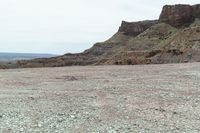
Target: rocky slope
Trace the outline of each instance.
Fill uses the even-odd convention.
[[[200,61],[200,4],[196,5],[168,5],[164,6],[159,19],[157,20],[134,22],[127,22],[123,21],[118,31],[115,35],[105,42],[97,43],[91,48],[87,50],[82,53],[76,54],[67,54],[62,56],[51,58],[42,59],[37,59],[26,61],[18,61],[17,64],[18,67],[54,67],[58,66],[81,65],[90,65],[113,64],[145,64],[168,63],[193,62]]]

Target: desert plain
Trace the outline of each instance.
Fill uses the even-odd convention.
[[[0,133],[200,133],[200,63],[187,63],[185,64],[149,65],[121,66],[87,66],[44,68],[36,68],[16,69],[0,70]]]

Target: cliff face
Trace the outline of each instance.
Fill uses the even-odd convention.
[[[200,18],[200,5],[193,5],[195,6],[187,5],[167,5],[165,6],[164,6],[160,16],[159,21],[162,22],[167,23],[175,27],[179,27],[188,25],[189,24],[194,21],[195,18]]]
[[[193,11],[194,17],[199,18],[200,18],[200,4],[196,4],[198,5],[191,6],[193,7]]]
[[[18,61],[17,64],[18,67],[55,67],[59,66],[80,65],[89,65],[114,64],[118,65],[129,64],[144,64],[167,63],[172,63],[189,62],[200,61],[200,4],[196,5],[168,5],[164,6],[160,16],[159,20],[144,21],[134,22],[127,22],[123,21],[117,33],[105,42],[96,43],[93,47],[87,50],[82,53],[76,54],[67,54],[62,56],[51,58],[41,59],[37,59],[26,61]]]
[[[150,27],[155,24],[159,22],[156,20],[152,20],[150,21],[144,21],[134,22],[130,22],[122,21],[122,23],[120,27],[118,32],[122,32],[126,35],[136,36],[143,32]]]

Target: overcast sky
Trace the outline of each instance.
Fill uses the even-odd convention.
[[[113,35],[118,29],[122,20],[131,21],[137,21],[147,19],[149,20],[158,18],[163,5],[168,4],[176,4],[180,3],[189,4],[197,4],[200,0],[128,0],[0,0],[0,52],[14,52],[37,53],[47,53],[62,54],[70,52],[74,53],[82,51],[92,46],[96,42],[104,41]]]

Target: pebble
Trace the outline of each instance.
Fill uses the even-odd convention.
[[[39,122],[38,127],[42,127],[42,126]]]
[[[20,128],[20,132],[23,132],[25,130],[22,128]]]
[[[69,116],[72,118],[75,118],[75,116],[73,115]]]

